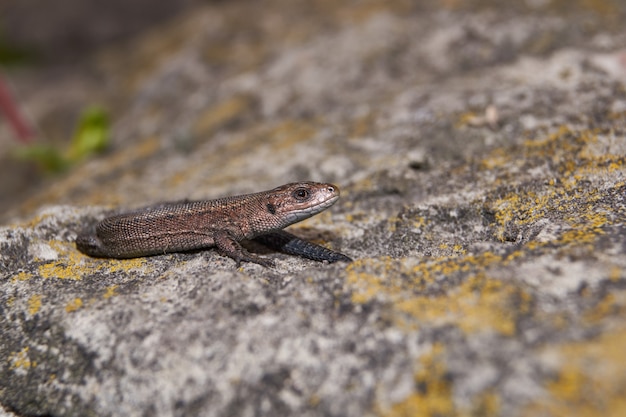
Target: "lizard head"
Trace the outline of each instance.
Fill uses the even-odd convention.
[[[263,200],[264,206],[264,217],[269,220],[276,223],[275,229],[280,229],[313,216],[328,208],[336,202],[340,195],[339,188],[335,185],[327,183],[305,182],[294,183],[286,184],[264,193],[266,196]]]

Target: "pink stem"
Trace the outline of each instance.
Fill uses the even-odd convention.
[[[0,75],[0,112],[4,114],[10,125],[14,131],[17,137],[21,142],[26,143],[30,142],[34,136],[34,129],[31,128],[21,114],[6,84]]]

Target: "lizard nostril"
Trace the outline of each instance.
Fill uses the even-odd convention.
[[[336,191],[335,187],[331,186],[328,186],[327,190],[332,194],[334,194]]]

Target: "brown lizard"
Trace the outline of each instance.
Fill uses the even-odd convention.
[[[331,206],[338,200],[340,194],[338,186],[326,183],[301,182],[287,184],[267,191],[206,201],[167,203],[105,218],[93,228],[78,235],[76,245],[81,252],[94,257],[117,258],[130,258],[216,247],[219,251],[235,260],[238,267],[241,261],[253,262],[266,266],[273,266],[273,261],[250,254],[240,245],[239,241],[253,239],[276,250],[320,261],[352,261],[349,257],[321,246],[303,240],[281,229],[317,214]]]

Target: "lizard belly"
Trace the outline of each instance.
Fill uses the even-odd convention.
[[[192,231],[181,231],[177,230],[168,232],[152,233],[145,236],[134,236],[120,237],[119,235],[112,238],[100,238],[103,247],[105,247],[109,253],[115,253],[118,257],[122,257],[126,258],[185,251],[206,248],[214,246],[214,239],[209,235]]]

